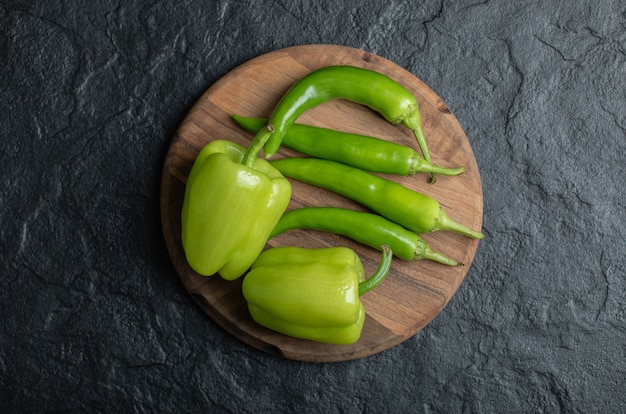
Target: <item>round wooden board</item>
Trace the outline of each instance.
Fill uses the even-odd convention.
[[[228,139],[246,146],[253,136],[237,126],[231,119],[233,112],[245,116],[268,117],[281,97],[294,82],[315,69],[331,65],[351,65],[376,70],[396,80],[411,91],[419,102],[423,126],[434,164],[451,167],[464,165],[467,171],[459,177],[438,176],[436,184],[427,183],[428,175],[422,174],[411,177],[387,176],[406,186],[429,195],[438,200],[449,216],[473,229],[479,230],[482,224],[483,204],[479,171],[469,142],[461,126],[442,100],[426,85],[406,70],[381,57],[353,48],[328,45],[305,45],[278,50],[255,58],[232,70],[206,91],[191,109],[175,134],[164,163],[161,192],[161,211],[164,236],[171,259],[186,289],[212,319],[229,333],[255,348],[290,359],[313,362],[329,362],[356,359],[383,351],[413,336],[436,316],[450,300],[469,270],[479,242],[446,230],[423,236],[432,248],[454,259],[466,263],[461,267],[450,267],[425,260],[410,262],[395,259],[390,273],[379,287],[362,297],[367,316],[361,339],[353,345],[331,345],[292,338],[261,327],[252,320],[241,292],[242,277],[236,281],[225,281],[218,276],[202,277],[188,267],[182,247],[180,218],[186,178],[198,153],[212,139]],[[411,131],[400,126],[390,124],[370,109],[338,99],[310,110],[299,118],[298,122],[375,136],[418,148]],[[342,237],[314,231],[295,230],[270,240],[267,246],[289,245],[307,247],[346,246],[353,248],[362,258],[367,275],[374,271],[380,258],[379,252]],[[289,209],[305,206],[338,206],[361,210],[360,206],[338,195],[292,180],[293,194]],[[274,158],[300,155],[284,148]]]

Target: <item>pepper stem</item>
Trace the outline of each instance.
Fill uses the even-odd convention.
[[[434,226],[430,231],[445,230],[451,230],[472,238],[477,239],[483,239],[484,236],[481,232],[475,231],[453,220],[440,208],[439,213]]]
[[[252,168],[252,166],[259,153],[263,148],[266,143],[274,132],[274,127],[272,124],[268,124],[258,132],[248,146],[244,155],[241,163],[247,167]]]
[[[450,266],[464,266],[464,264],[456,261],[432,249],[428,245],[423,239],[419,238],[417,244],[418,247],[415,249],[414,256],[413,260],[420,260],[424,259],[433,261]]]
[[[391,249],[388,245],[381,245],[382,257],[377,269],[375,273],[370,277],[362,282],[360,282],[358,287],[359,291],[359,297],[370,291],[379,285],[387,275],[390,269],[391,263],[393,257],[393,253]]]
[[[438,166],[434,165],[427,161],[422,157],[415,153],[411,161],[411,165],[409,169],[409,176],[418,173],[435,173],[440,174],[446,176],[455,176],[460,174],[465,171],[465,167],[461,166],[456,168],[450,168]]]
[[[402,122],[406,127],[412,130],[422,154],[423,158],[429,163],[431,163],[431,159],[429,151],[423,131],[421,124],[421,120],[419,110],[416,106],[412,112],[405,117]],[[431,177],[428,183],[434,184],[436,181],[436,176],[434,172],[431,172]]]

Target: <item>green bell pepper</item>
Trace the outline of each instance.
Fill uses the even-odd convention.
[[[200,152],[193,165],[187,180],[182,210],[181,236],[186,259],[193,270],[202,275],[208,276],[218,273],[226,280],[233,280],[241,276],[252,264],[263,249],[272,230],[286,209],[291,197],[291,186],[288,180],[265,160],[256,156],[263,145],[253,141],[247,150],[238,144],[224,140],[215,140],[206,145]]]
[[[374,275],[365,280],[362,262],[354,251],[345,247],[336,247],[316,249],[309,249],[297,247],[276,247],[261,253],[244,279],[242,289],[251,316],[259,324],[273,330],[293,337],[334,344],[352,344],[360,338],[365,319],[365,309],[359,297],[376,287],[388,273],[391,264],[392,252],[385,244],[381,262]]]

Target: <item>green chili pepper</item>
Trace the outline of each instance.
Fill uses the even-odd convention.
[[[335,207],[303,207],[286,212],[281,218],[271,234],[270,238],[294,229],[308,229],[328,232],[345,236],[353,240],[376,249],[383,245],[389,245],[396,257],[409,261],[415,261],[424,259],[434,261],[451,266],[464,265],[431,249],[421,236],[376,214]]]
[[[238,278],[247,270],[261,252],[271,232],[288,205],[291,195],[291,186],[288,180],[265,160],[255,157],[264,143],[253,140],[247,150],[237,144],[223,140],[215,140],[205,146],[200,152],[193,165],[187,180],[181,216],[181,231],[182,243],[186,258],[192,269],[205,276],[212,275],[218,272],[224,279],[231,280]]]
[[[388,219],[410,230],[420,233],[426,233],[439,230],[452,230],[472,238],[483,239],[483,234],[473,230],[449,218],[436,200],[428,196],[410,189],[396,182],[375,175],[356,168],[332,161],[313,158],[286,158],[270,162],[285,176],[338,193],[359,203]]]
[[[409,176],[418,173],[435,173],[448,176],[454,176],[464,172],[464,167],[448,168],[432,165],[410,147],[387,141],[378,138],[307,125],[295,123],[289,127],[284,136],[282,144],[287,147],[313,157],[337,161],[352,166],[369,171]],[[241,126],[249,132],[258,133],[269,121],[265,118],[251,118],[233,114],[233,119]]]
[[[378,72],[362,68],[350,66],[328,66],[314,71],[295,82],[278,103],[267,125],[257,134],[266,134],[271,135],[264,150],[266,158],[270,158],[276,153],[287,130],[301,114],[307,110],[326,102],[337,99],[344,99],[364,105],[379,113],[391,123],[401,124],[412,130],[416,138],[424,159],[430,163],[431,158],[422,129],[418,103],[414,96],[404,87],[390,78]]]
[[[343,247],[308,249],[297,247],[276,247],[261,253],[244,279],[242,287],[242,291],[252,318],[261,325],[273,330],[293,337],[321,342],[336,344],[351,344],[359,339],[365,319],[365,309],[359,297],[376,287],[386,276],[390,268],[392,253],[388,247],[384,245],[382,259],[374,275],[364,281],[362,262],[353,250]]]

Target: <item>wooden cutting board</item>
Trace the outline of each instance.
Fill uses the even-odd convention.
[[[174,136],[164,163],[161,192],[161,211],[164,236],[171,259],[184,286],[205,312],[229,333],[251,346],[271,354],[291,359],[312,362],[328,362],[356,359],[383,351],[411,337],[431,321],[447,304],[468,272],[479,242],[446,230],[423,236],[432,248],[458,261],[465,263],[464,267],[450,267],[429,261],[408,262],[395,259],[389,274],[379,287],[362,297],[367,316],[361,339],[353,345],[332,345],[291,338],[259,326],[250,317],[241,290],[242,277],[236,281],[225,281],[218,276],[204,277],[197,274],[188,266],[182,249],[180,216],[187,176],[198,153],[212,139],[228,139],[246,146],[253,137],[231,121],[233,112],[244,116],[269,117],[280,98],[294,82],[315,69],[331,65],[351,65],[376,70],[396,80],[412,92],[419,102],[423,126],[434,164],[449,167],[466,166],[466,173],[456,177],[439,176],[436,184],[429,184],[427,173],[409,177],[386,176],[438,200],[451,218],[477,231],[482,226],[483,204],[480,177],[471,146],[461,126],[446,105],[429,87],[406,70],[381,57],[353,48],[328,45],[306,45],[279,50],[254,58],[229,72],[206,91],[190,110]],[[297,122],[374,136],[418,148],[410,130],[389,123],[368,108],[338,99],[303,113]],[[379,252],[342,237],[314,231],[295,230],[268,241],[268,247],[287,245],[306,247],[346,246],[353,248],[362,258],[367,275],[374,271],[380,258]],[[292,180],[293,194],[289,209],[305,206],[337,206],[363,210],[360,206],[338,195]],[[299,155],[284,148],[275,157]]]

